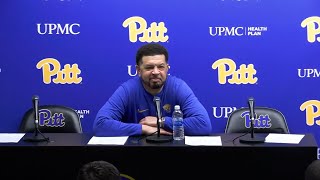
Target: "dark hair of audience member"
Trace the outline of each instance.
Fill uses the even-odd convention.
[[[121,178],[119,170],[112,164],[108,162],[104,161],[93,161],[83,165],[79,170],[77,180],[120,180]]]
[[[309,164],[305,172],[305,180],[320,180],[320,160],[318,159],[319,160],[315,160],[310,164]]]

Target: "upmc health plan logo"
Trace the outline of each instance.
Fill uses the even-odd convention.
[[[167,33],[167,28],[165,27],[165,23],[163,22],[155,23],[157,22],[152,22],[148,28],[147,23],[147,21],[143,18],[138,16],[134,16],[125,20],[122,25],[124,28],[128,27],[129,31],[129,38],[130,42],[135,42],[139,39],[140,42],[164,42],[168,41],[169,37],[169,36],[165,34]],[[138,35],[142,36],[138,38]]]
[[[79,77],[81,71],[78,67],[78,64],[73,64],[72,66],[69,64],[65,64],[63,69],[61,69],[61,66],[59,61],[53,58],[45,58],[37,63],[36,67],[39,69],[42,69],[43,75],[43,81],[46,85],[51,83],[51,81],[56,84],[78,84],[82,82],[82,77]]]
[[[320,17],[316,16],[312,16],[305,19],[301,22],[301,27],[302,27],[307,29],[307,40],[308,42],[313,43],[317,40],[319,43],[320,41],[320,37],[316,37],[319,36],[320,36]]]
[[[79,116],[80,119],[83,119],[85,115],[89,115],[90,114],[90,110],[88,109],[79,109],[75,110]]]
[[[218,26],[214,27],[209,27],[209,34],[212,36],[237,36],[235,37],[244,36],[262,36],[264,32],[265,32],[269,29],[266,27],[244,27],[240,26],[234,27],[229,27]]]

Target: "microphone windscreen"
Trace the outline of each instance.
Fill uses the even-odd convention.
[[[32,97],[32,100],[39,100],[39,96],[35,95]]]
[[[159,101],[160,101],[160,98],[156,96],[155,96],[153,100],[154,102]]]

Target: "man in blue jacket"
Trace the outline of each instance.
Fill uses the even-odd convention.
[[[160,97],[162,118],[160,120],[160,134],[168,135],[172,134],[172,114],[175,105],[180,105],[182,111],[184,116],[184,127],[185,135],[208,135],[211,131],[211,123],[207,111],[199,101],[190,88],[184,81],[172,75],[167,75],[169,67],[168,60],[168,53],[165,47],[159,44],[151,43],[143,46],[137,51],[136,58],[136,69],[139,75],[123,83],[113,94],[98,112],[93,126],[93,130],[96,136],[121,136],[144,135],[149,135],[157,132],[157,125],[156,108],[153,101],[154,97]]]

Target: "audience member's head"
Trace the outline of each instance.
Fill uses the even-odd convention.
[[[92,161],[82,166],[79,171],[78,174],[77,180],[119,180],[121,179],[119,171],[114,165],[108,162],[104,161]]]
[[[320,160],[316,160],[314,161],[310,164],[308,166],[305,172],[305,180],[320,180]]]

